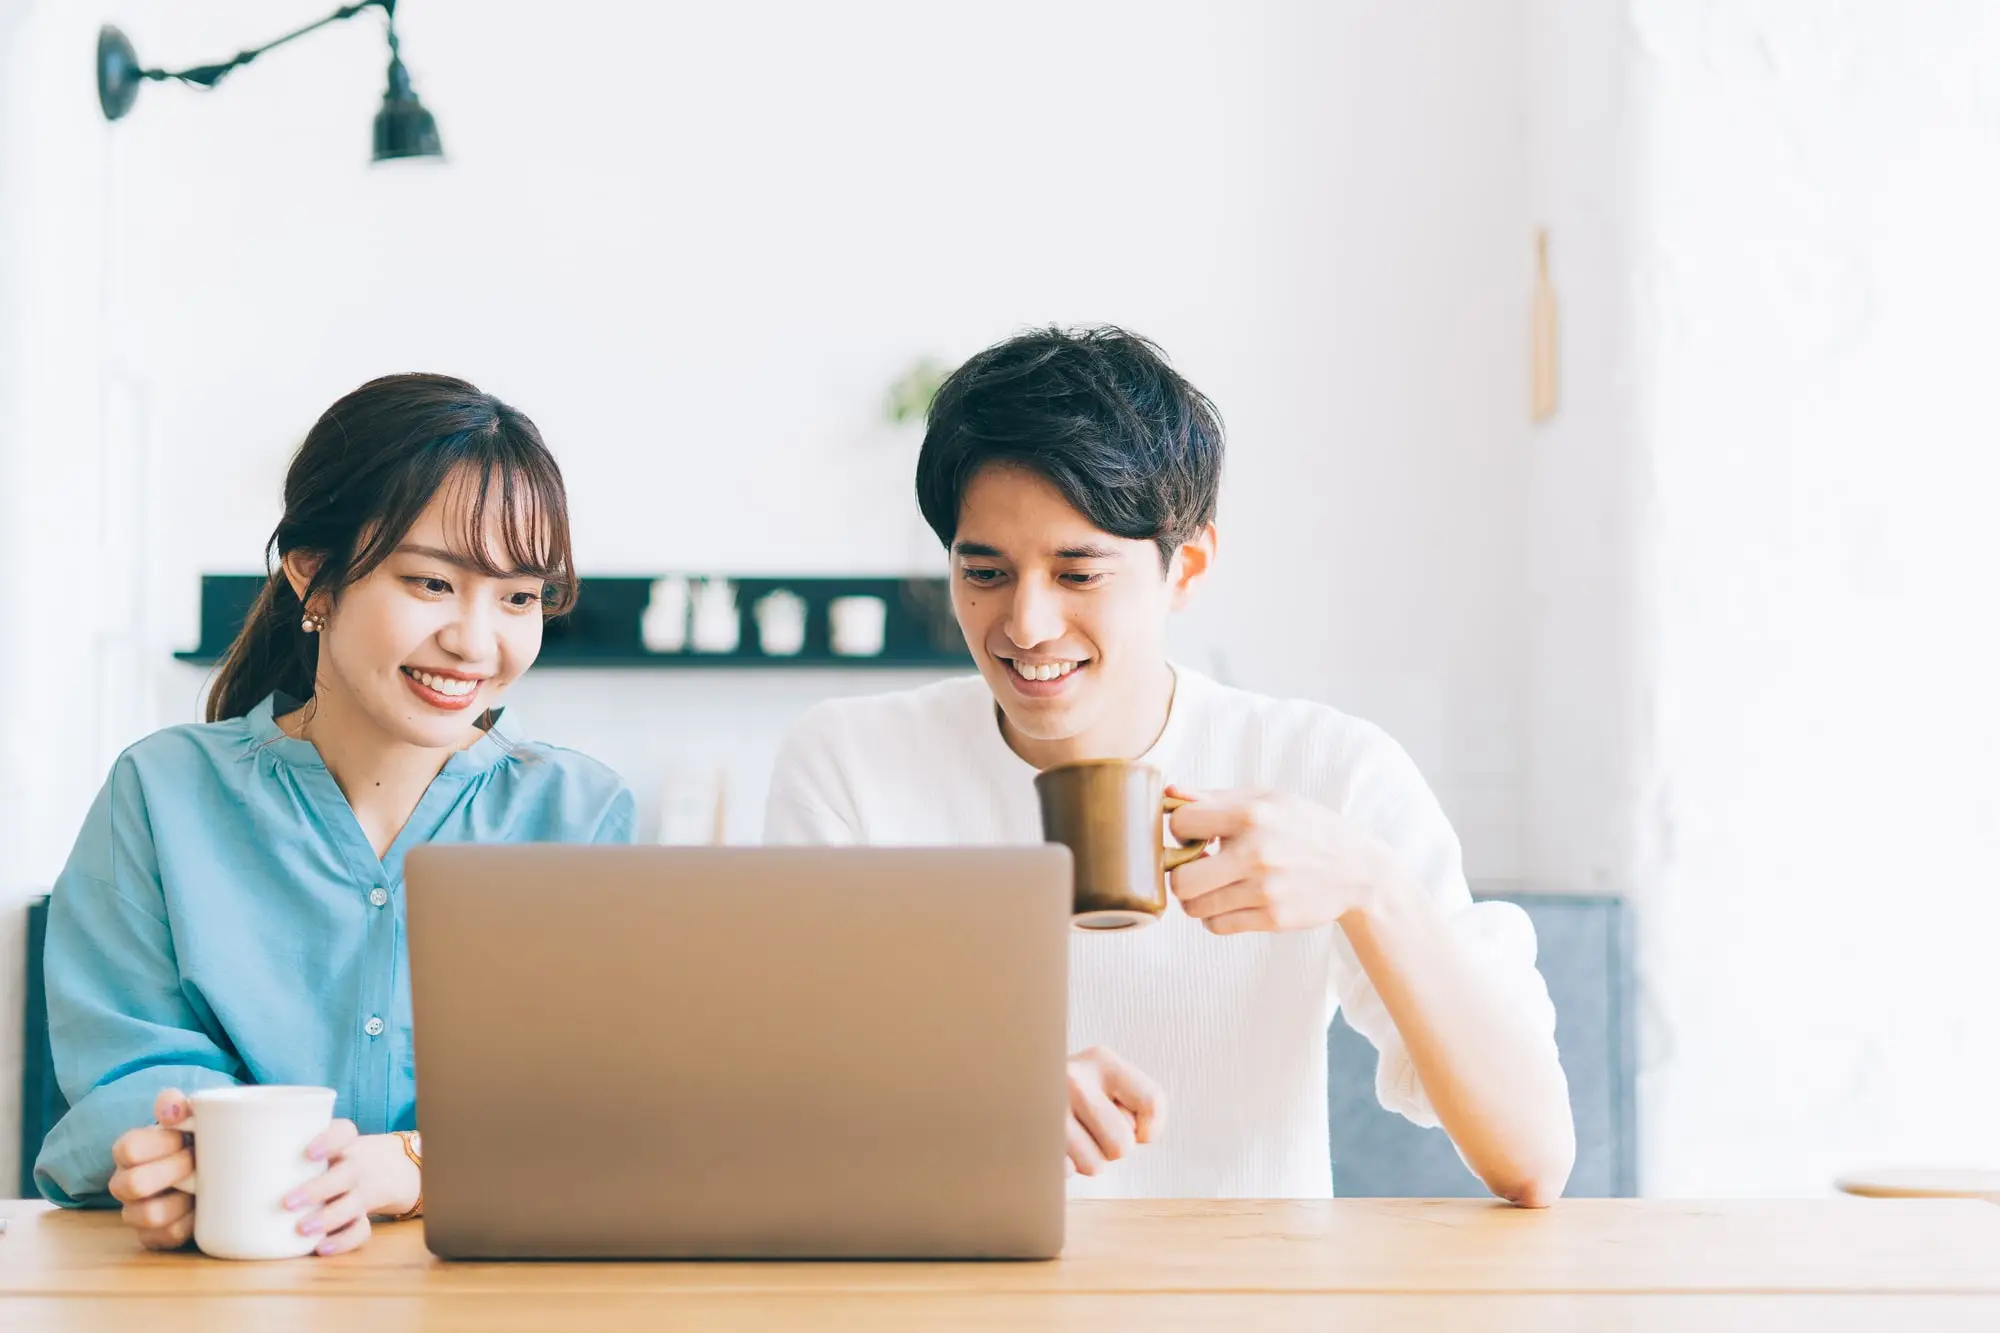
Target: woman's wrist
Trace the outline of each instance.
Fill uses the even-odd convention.
[[[393,1220],[420,1214],[423,1194],[420,1141],[414,1132],[393,1132],[373,1137],[370,1147],[373,1152],[379,1153],[384,1164],[383,1180],[385,1196],[371,1210],[372,1215]]]

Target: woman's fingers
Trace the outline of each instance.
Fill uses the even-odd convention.
[[[299,1230],[306,1235],[322,1234],[329,1236],[336,1235],[359,1218],[365,1217],[367,1210],[357,1191],[349,1191],[333,1199],[323,1208],[300,1223]]]
[[[360,1165],[354,1162],[344,1161],[335,1164],[322,1174],[300,1186],[284,1199],[284,1205],[288,1210],[299,1211],[333,1200],[350,1193],[360,1181]]]
[[[154,1108],[155,1121],[160,1125],[171,1129],[187,1118],[190,1110],[185,1093],[178,1089],[170,1088],[161,1091],[156,1097]]]
[[[154,1126],[128,1131],[113,1143],[112,1154],[115,1165],[121,1168],[135,1167],[170,1156],[185,1149],[186,1137],[178,1131]]]
[[[366,1243],[372,1234],[372,1226],[367,1216],[363,1215],[356,1218],[342,1228],[327,1235],[316,1248],[316,1253],[323,1256],[349,1252]]]
[[[184,1147],[180,1147],[169,1155],[115,1172],[108,1183],[109,1192],[122,1203],[135,1203],[169,1191],[194,1169],[192,1153]]]
[[[162,1228],[140,1230],[137,1234],[143,1247],[153,1250],[172,1250],[181,1248],[187,1244],[193,1235],[195,1216],[191,1208],[186,1215]]]
[[[359,1138],[357,1127],[352,1120],[340,1119],[332,1122],[329,1127],[312,1141],[307,1150],[307,1156],[313,1160],[324,1160],[336,1158]]]
[[[126,1204],[122,1212],[122,1219],[129,1225],[143,1232],[160,1230],[170,1226],[193,1212],[193,1200],[191,1196],[174,1190]]]

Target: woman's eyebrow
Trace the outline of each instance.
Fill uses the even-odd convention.
[[[447,564],[470,573],[485,574],[489,572],[486,568],[460,554],[439,548],[416,544],[401,544],[396,549],[396,553],[421,556]],[[521,578],[534,577],[531,571],[517,571],[500,576],[507,578]]]

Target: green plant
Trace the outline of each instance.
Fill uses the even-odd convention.
[[[934,358],[924,357],[919,359],[889,387],[885,404],[885,415],[890,422],[899,425],[923,421],[938,390],[951,372],[951,367]]]

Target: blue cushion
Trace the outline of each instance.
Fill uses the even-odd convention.
[[[25,1000],[19,1177],[20,1198],[37,1198],[33,1169],[43,1140],[68,1108],[55,1080],[50,1046],[42,968],[48,901],[46,895],[29,903],[26,941]]]

